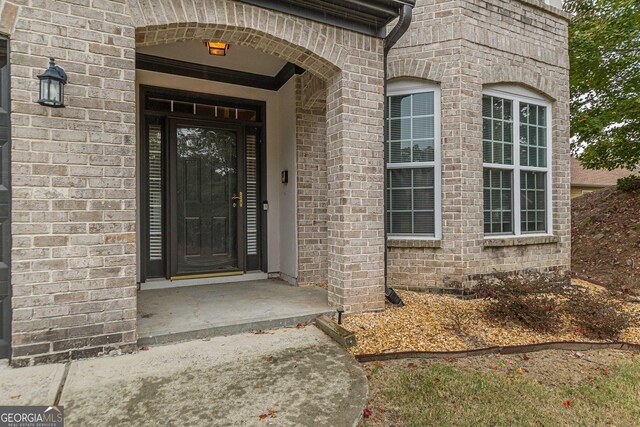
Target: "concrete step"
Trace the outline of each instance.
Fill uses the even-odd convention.
[[[205,328],[187,331],[171,332],[161,333],[156,335],[142,336],[138,340],[138,346],[143,346],[164,344],[208,338],[220,336],[225,336],[257,331],[274,329],[286,327],[293,327],[299,324],[311,323],[318,317],[325,314],[333,313],[334,310],[327,308],[327,310],[315,313],[278,318],[258,319],[240,323],[213,326]]]

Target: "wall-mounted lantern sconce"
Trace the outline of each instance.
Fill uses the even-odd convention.
[[[55,108],[64,108],[64,87],[67,82],[67,75],[63,69],[55,64],[55,59],[50,57],[49,67],[45,72],[37,76],[40,81],[40,90],[38,103],[44,106],[47,106]]]
[[[217,42],[209,41],[204,43],[207,47],[208,51],[210,55],[222,56],[226,56],[226,51],[230,48],[229,44],[221,42]]]

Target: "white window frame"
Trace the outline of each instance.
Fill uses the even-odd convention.
[[[434,171],[434,235],[391,233],[387,233],[388,240],[441,240],[442,236],[442,226],[441,211],[442,207],[441,160],[441,97],[439,85],[421,80],[415,79],[401,79],[388,82],[387,87],[387,95],[385,102],[387,106],[391,96],[407,95],[428,92],[434,92],[434,161],[420,162],[386,163],[386,169],[415,169],[428,167],[432,167]],[[389,118],[387,113],[384,119],[388,127]],[[385,160],[387,153],[387,141],[385,138]],[[387,216],[387,207],[385,203],[384,215]],[[384,194],[386,199],[388,191],[385,187]],[[388,177],[384,177],[388,187]]]
[[[498,86],[484,89],[482,94],[506,99],[512,101],[513,135],[513,165],[483,163],[483,168],[512,170],[512,190],[513,222],[513,233],[485,233],[485,239],[526,237],[533,236],[553,236],[553,218],[552,155],[553,148],[552,133],[552,103],[534,92],[525,88],[517,86]],[[521,166],[520,161],[520,123],[519,106],[521,102],[533,104],[546,107],[546,136],[547,140],[546,167]],[[546,232],[521,232],[521,185],[520,174],[522,172],[546,172]]]

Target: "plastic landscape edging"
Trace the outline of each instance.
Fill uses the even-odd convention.
[[[578,279],[603,288],[607,290],[606,284],[603,282],[593,278],[577,273],[572,272],[571,275],[572,278]]]
[[[354,356],[358,362],[364,363],[365,362],[420,358],[423,359],[434,359],[461,358],[495,354],[501,354],[505,355],[514,354],[518,354],[549,350],[582,351],[606,349],[621,350],[636,352],[640,353],[640,344],[635,344],[624,342],[592,342],[562,341],[560,342],[550,342],[531,344],[507,346],[495,346],[476,349],[456,351],[413,351],[373,354],[362,354]]]

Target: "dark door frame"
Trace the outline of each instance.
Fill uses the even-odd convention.
[[[246,185],[245,134],[243,125],[213,120],[206,120],[179,118],[169,118],[169,133],[168,137],[169,143],[169,167],[167,175],[169,186],[168,208],[170,212],[169,219],[168,245],[170,254],[167,258],[168,264],[168,277],[173,278],[181,276],[187,276],[191,275],[178,273],[178,239],[177,206],[179,202],[177,192],[177,127],[184,125],[202,128],[230,130],[236,133],[237,171],[237,187],[246,197]],[[246,202],[236,208],[237,216],[237,228],[236,233],[237,245],[238,269],[233,271],[245,271],[246,261]],[[206,274],[216,274],[213,272],[200,272],[193,275]]]
[[[11,303],[12,294],[11,287],[11,248],[12,244],[11,225],[11,122],[10,117],[11,113],[10,82],[10,38],[0,35],[0,41],[6,43],[6,64],[0,72],[0,187],[0,325],[0,358],[11,357],[11,322],[12,318]]]
[[[262,206],[268,206],[267,187],[266,149],[267,145],[266,132],[266,102],[261,101],[215,95],[144,85],[139,85],[139,130],[140,146],[138,167],[140,172],[139,187],[140,206],[139,225],[140,259],[139,278],[142,284],[149,278],[169,278],[168,253],[169,219],[171,213],[168,208],[169,185],[165,178],[162,188],[162,211],[163,259],[159,269],[149,272],[149,177],[148,140],[148,128],[150,124],[160,125],[162,130],[162,175],[166,178],[169,167],[168,151],[169,147],[169,122],[173,119],[195,119],[192,114],[158,111],[148,108],[148,99],[153,96],[179,101],[192,102],[236,108],[251,108],[257,111],[257,121],[225,120],[221,119],[211,120],[220,123],[229,123],[244,126],[245,135],[251,134],[256,136],[257,144],[259,176],[258,213],[258,256],[259,264],[257,269],[268,273],[267,232],[267,209]]]

